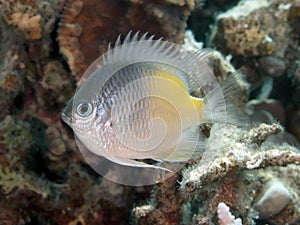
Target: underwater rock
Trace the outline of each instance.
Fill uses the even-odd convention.
[[[286,189],[287,187],[291,196],[291,200],[284,209],[280,211],[277,215],[272,217],[268,219],[271,223],[276,225],[287,224],[298,224],[300,221],[300,200],[299,196],[300,190],[299,186],[300,180],[299,165],[290,165],[278,171],[274,170],[274,177],[286,177],[284,178]]]
[[[1,220],[3,224],[8,225],[14,225],[19,223],[20,222],[17,210],[12,208],[12,207],[6,204],[0,204],[0,222]]]
[[[247,104],[247,108],[249,113],[255,116],[256,112],[261,111],[263,111],[268,113],[272,116],[267,119],[269,119],[268,121],[256,120],[256,122],[266,123],[271,122],[275,119],[283,125],[287,124],[286,123],[286,120],[284,108],[281,102],[277,100],[273,99],[270,99],[260,100],[255,99],[250,101]]]
[[[49,150],[46,155],[47,160],[47,170],[52,173],[58,175],[60,175],[67,171],[69,164],[69,158],[67,154],[67,148],[65,143],[61,137],[62,135],[58,127],[58,125],[50,125],[46,130],[46,134],[49,139]]]
[[[35,85],[35,89],[37,98],[39,105],[46,109],[55,106],[63,106],[72,95],[74,90],[73,83],[63,66],[59,61],[48,61],[43,68],[43,76],[40,85]]]
[[[288,125],[287,125],[290,130],[291,130],[292,134],[294,134],[298,141],[299,143],[300,139],[300,109],[299,109],[295,111],[293,111],[291,116],[289,122],[288,120]]]
[[[28,223],[43,224],[59,224],[66,225],[74,221],[80,221],[90,225],[95,224],[107,224],[111,222],[117,224],[124,219],[124,215],[129,218],[129,208],[119,207],[113,200],[116,195],[109,195],[104,191],[99,189],[104,188],[113,192],[112,187],[116,184],[109,183],[98,188],[99,192],[88,192],[102,181],[97,180],[98,176],[88,171],[79,152],[77,152],[73,134],[63,127],[60,117],[62,107],[71,96],[75,88],[74,78],[61,62],[60,56],[54,51],[55,47],[51,39],[50,34],[42,30],[42,36],[39,41],[25,40],[19,32],[0,19],[1,60],[0,67],[0,192],[1,199],[0,206],[1,210],[0,221],[9,224],[24,224]],[[130,191],[123,191],[119,196],[119,202],[129,205],[127,201]],[[47,12],[42,12],[41,17],[47,19]],[[25,4],[24,1],[16,1],[16,4]],[[104,217],[103,212],[114,217]]]
[[[274,120],[273,116],[268,112],[264,110],[258,110],[250,113],[252,114],[250,115],[249,115],[251,123],[253,124],[258,123],[262,123],[271,124]]]
[[[119,221],[124,221],[124,215],[130,211],[128,207],[131,192],[128,187],[106,181],[102,182],[94,177],[89,175],[87,171],[82,170],[78,165],[72,164],[69,168],[67,175],[60,183],[52,182],[47,179],[43,176],[40,176],[35,173],[29,172],[20,167],[17,171],[7,167],[0,166],[0,188],[1,202],[0,207],[6,205],[5,209],[0,212],[0,219],[5,219],[14,221],[17,220],[14,224],[34,222],[42,223],[61,224],[63,225],[72,224],[79,221],[83,224],[120,224]],[[115,205],[114,203],[116,196],[123,205]],[[14,214],[14,219],[9,216]],[[117,192],[114,190],[123,190]],[[17,213],[14,209],[18,209]],[[39,218],[35,217],[39,214]],[[105,199],[102,198],[105,194]],[[55,217],[52,216],[55,212]],[[106,217],[110,215],[113,217]]]
[[[10,115],[8,115],[3,119],[5,120],[0,121],[0,139],[2,142],[7,147],[10,152],[18,151],[18,155],[19,153],[21,156],[21,152],[27,150],[31,148],[33,144],[33,138],[30,132],[30,124],[24,121],[16,119],[16,118]],[[19,150],[22,149],[22,151]]]
[[[13,45],[8,48],[3,57],[3,61],[0,65],[0,104],[1,110],[0,115],[0,119],[4,117],[9,111],[13,107],[15,98],[24,91],[24,75],[26,71],[25,65],[26,65],[28,58],[27,58],[23,48],[19,48],[17,45]]]
[[[53,30],[55,20],[54,11],[48,2],[40,0],[36,1],[28,0],[30,1],[26,1],[0,0],[0,10],[4,20],[13,28],[15,32],[23,37],[28,40],[37,40],[41,38],[44,34],[48,34]]]
[[[286,65],[284,61],[284,60],[271,56],[267,56],[259,59],[259,61],[260,67],[265,74],[266,75],[272,76],[275,77],[279,77],[284,74],[284,73],[286,69]]]
[[[152,204],[135,207],[133,211],[134,218],[137,225],[147,225],[154,224],[161,225],[168,224],[177,225],[181,224],[182,214],[182,205],[185,200],[185,196],[180,191],[178,188],[177,183],[179,177],[176,173],[175,175],[155,185],[153,195],[154,199]]]
[[[68,73],[64,65],[58,60],[52,59],[51,49],[49,45],[51,43],[48,38],[44,38],[42,42],[35,42],[24,44],[28,46],[26,53],[27,58],[29,59],[26,64],[26,71],[24,75],[25,90],[22,96],[24,98],[22,102],[24,105],[26,113],[32,113],[41,110],[48,110],[44,113],[50,114],[54,112],[59,113],[58,109],[65,105],[67,100],[73,95],[75,88],[75,84],[74,77]]]
[[[217,47],[226,53],[230,53],[235,55],[250,56],[271,55],[284,58],[285,51],[287,50],[288,46],[296,42],[292,37],[293,28],[289,22],[293,13],[294,1],[290,0],[283,1],[281,0],[273,0],[269,1],[265,0],[243,0],[238,5],[224,13],[218,15],[215,28],[211,37],[211,44]]]
[[[252,124],[256,124],[260,123],[271,124],[275,121],[281,122],[279,123],[284,126],[289,122],[286,118],[286,114],[285,109],[283,105],[280,101],[273,99],[269,99],[261,100],[255,99],[249,101],[246,106],[247,107],[247,111],[250,116],[250,117]],[[295,136],[290,133],[286,132],[282,133],[281,137],[277,137],[271,140],[275,144],[276,142],[280,143],[285,142],[289,143],[289,144],[297,146],[298,142]],[[294,127],[295,128],[296,127],[296,123],[295,122]]]
[[[2,16],[0,14],[0,55],[2,59],[6,57],[6,54],[8,50],[14,43],[14,42],[18,40],[17,36],[12,30],[9,26],[4,20]]]
[[[151,224],[157,224],[161,225],[165,224],[166,219],[164,217],[160,211],[155,209],[153,206],[149,205],[145,205],[143,206],[135,207],[133,211],[133,215],[134,215],[136,221],[135,223],[139,225],[140,224],[146,224],[144,225]]]
[[[300,141],[300,97],[299,99],[300,93],[300,47],[298,47],[298,49],[296,57],[291,66],[291,73],[290,73],[293,78],[293,82],[294,88],[291,98],[292,102],[291,103],[291,107],[288,112],[287,121],[287,126],[290,131],[295,135],[298,141]]]
[[[90,0],[68,0],[65,5],[63,16],[59,29],[58,40],[61,53],[66,57],[69,66],[73,74],[79,80],[81,76],[90,63],[107,50],[107,46],[109,42],[114,42],[120,33],[124,37],[131,30],[135,31],[148,32],[156,35],[156,38],[164,37],[167,40],[179,43],[183,40],[184,32],[186,25],[186,21],[191,11],[195,6],[194,0],[175,0],[155,1],[133,0],[119,0],[115,1],[105,0],[98,1]]]
[[[281,182],[277,181],[270,181],[266,183],[261,195],[261,196],[257,201],[254,207],[259,213],[259,218],[262,219],[266,219],[270,218],[274,216],[284,209],[291,200],[292,196],[291,195],[287,189]]]

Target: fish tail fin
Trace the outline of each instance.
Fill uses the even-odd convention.
[[[239,126],[249,126],[249,118],[245,112],[244,112],[234,104],[242,96],[243,88],[240,84],[243,79],[241,73],[236,73],[227,77],[221,84],[216,87],[211,91],[204,97],[204,107],[202,117],[202,122],[207,122],[225,124],[229,124]]]

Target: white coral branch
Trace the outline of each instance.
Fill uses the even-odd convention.
[[[225,203],[221,202],[222,203],[219,203],[217,212],[218,214],[219,224],[222,225],[242,225],[242,220],[239,218],[235,219],[235,217],[231,214],[230,209]]]

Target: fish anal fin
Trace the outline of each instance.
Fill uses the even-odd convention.
[[[158,166],[148,164],[143,162],[137,161],[133,159],[130,159],[117,157],[110,155],[105,155],[106,158],[111,161],[117,164],[125,166],[135,167],[146,168],[150,168],[155,169],[162,170],[172,173],[174,172],[166,168]]]

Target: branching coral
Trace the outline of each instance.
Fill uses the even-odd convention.
[[[245,142],[250,144],[253,143],[258,144],[256,145],[261,145],[269,136],[283,132],[283,127],[279,124],[275,124],[275,123],[271,125],[262,123],[258,126],[260,127],[256,127],[250,130],[243,138],[244,140],[245,138]]]
[[[218,216],[218,217],[220,225],[242,225],[242,220],[239,218],[235,219],[235,217],[231,214],[230,209],[225,203],[221,202],[218,206],[218,212],[217,210]]]

